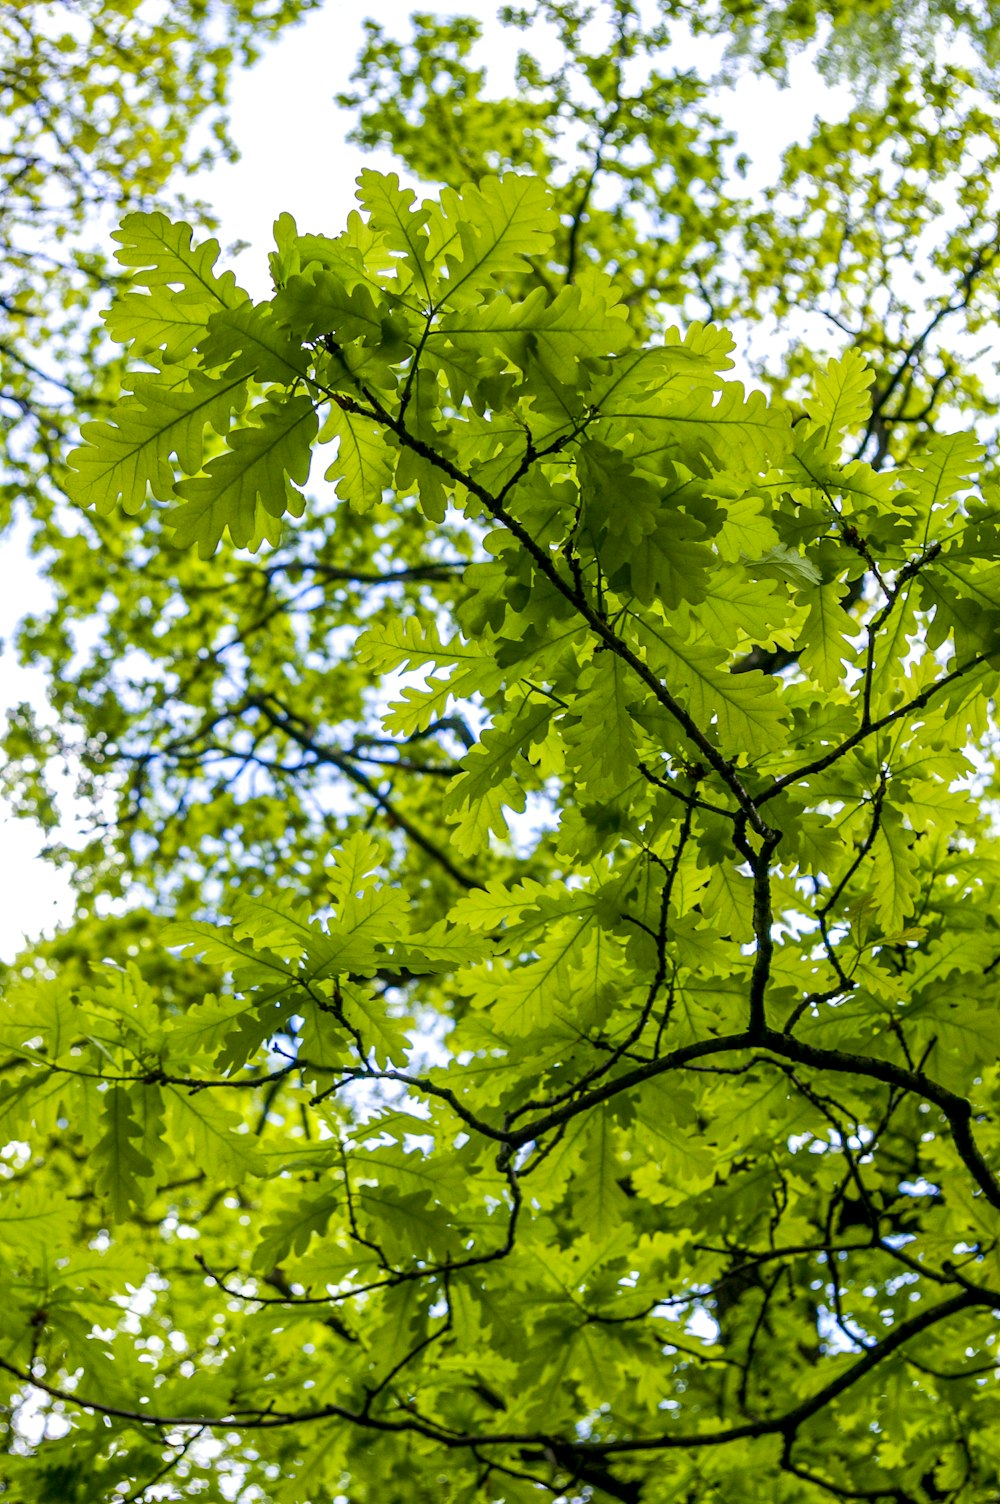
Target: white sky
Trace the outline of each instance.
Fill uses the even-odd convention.
[[[242,240],[251,244],[234,263],[239,280],[255,298],[268,295],[267,259],[273,221],[281,211],[291,212],[303,231],[337,234],[353,204],[354,179],[363,166],[399,170],[390,156],[366,155],[344,141],[352,120],[334,105],[332,97],[346,87],[363,39],[362,20],[373,7],[350,0],[327,0],[326,6],[267,48],[257,65],[234,81],[231,126],[242,160],[194,178],[184,189],[212,204],[221,221],[220,240],[223,248]],[[37,855],[42,839],[33,826],[0,813],[0,959],[11,960],[24,943],[72,916],[67,883]],[[725,113],[755,165],[747,186],[769,179],[786,144],[807,137],[818,103],[825,94],[828,112],[840,103],[824,89],[804,59],[784,92],[768,81],[748,79],[730,101]],[[45,592],[27,559],[25,529],[9,534],[0,553],[0,640],[7,644],[19,617],[40,607]],[[523,46],[544,54],[545,40],[496,25],[497,0],[468,0],[462,5],[439,0],[436,12],[477,16],[488,32],[480,61],[486,61],[500,91],[508,88],[517,50]],[[18,668],[7,648],[0,657],[0,711],[25,698],[44,704],[42,675]],[[377,0],[377,18],[391,37],[408,37],[413,0]]]

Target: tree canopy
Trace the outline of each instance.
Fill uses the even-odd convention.
[[[349,100],[361,143],[393,147],[405,176],[365,171],[347,227],[275,225],[272,298],[253,304],[204,231],[156,206],[131,210],[113,233],[123,279],[104,325],[128,356],[121,398],[52,455],[53,502],[36,519],[56,604],[23,628],[21,652],[50,669],[56,729],[23,708],[7,729],[7,785],[21,810],[52,823],[51,768],[68,759],[93,810],[93,841],[64,853],[80,896],[76,923],[8,968],[1,1010],[0,1366],[11,1412],[0,1479],[24,1500],[499,1501],[992,1501],[1000,1478],[1000,1170],[995,685],[1000,653],[1000,513],[992,461],[996,406],[988,332],[997,312],[995,9],[960,5],[845,6],[558,4],[543,0],[501,18],[556,39],[556,67],[523,52],[509,98],[475,65],[476,22],[419,15],[405,44],[370,23]],[[782,75],[802,48],[853,90],[853,110],[790,146],[773,189],[747,202],[722,108],[735,80]],[[727,40],[717,73],[694,71],[683,31]],[[734,379],[731,326],[757,338],[753,387]]]

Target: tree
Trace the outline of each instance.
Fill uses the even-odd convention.
[[[77,862],[79,922],[11,970],[1,1020],[6,1288],[0,1364],[20,1412],[0,1475],[23,1498],[214,1498],[757,1500],[989,1501],[997,1496],[997,958],[992,706],[1000,601],[995,485],[983,453],[992,403],[949,326],[977,333],[996,295],[989,203],[971,167],[994,150],[968,68],[912,61],[928,12],[831,10],[827,66],[854,70],[860,99],[850,121],[791,152],[783,194],[745,218],[726,178],[726,144],[698,80],[656,72],[673,13],[651,30],[622,2],[602,43],[571,5],[541,7],[560,32],[566,67],[553,78],[523,60],[524,103],[486,99],[466,61],[474,27],[420,20],[411,51],[373,31],[359,73],[362,139],[393,141],[410,169],[452,179],[422,200],[393,176],[363,174],[357,213],[338,237],[277,223],[273,298],[254,307],[190,227],[156,212],[127,215],[116,237],[131,280],[107,322],[133,355],[129,392],[109,420],[85,426],[67,485],[85,511],[52,560],[60,600],[33,640],[62,673],[63,746],[25,719],[8,736],[29,808],[57,751],[77,756],[105,827]],[[748,313],[772,276],[776,312],[822,307],[850,332],[839,353],[797,350],[750,391],[727,377],[733,340],[689,305]],[[721,7],[699,23],[733,31],[752,69],[774,69],[817,22]],[[923,311],[897,260],[918,224],[946,290]],[[97,616],[97,647],[69,666],[70,625]],[[966,225],[933,213],[933,173],[956,191]],[[874,24],[896,26],[881,72],[864,72]],[[568,119],[590,134],[590,166],[566,159]],[[947,8],[972,45],[989,37],[983,17]]]

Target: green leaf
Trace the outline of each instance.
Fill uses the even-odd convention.
[[[750,877],[740,873],[730,864],[720,863],[714,867],[701,904],[701,909],[707,919],[720,930],[743,944],[753,939],[753,883]]]
[[[391,485],[395,458],[382,429],[366,417],[334,403],[326,416],[320,437],[323,442],[338,440],[337,456],[325,473],[325,479],[336,483],[336,493],[358,512],[367,512],[382,502],[385,490]]]
[[[207,332],[208,322],[217,307],[216,301],[193,301],[177,297],[174,288],[156,287],[145,293],[134,291],[119,291],[103,316],[110,338],[129,347],[132,358],[154,356],[154,364],[189,363],[189,359]]]
[[[610,651],[598,651],[579,677],[579,697],[575,706],[577,725],[567,736],[574,765],[595,798],[608,793],[633,775],[636,759],[635,727],[628,707],[636,693],[636,682],[622,659]]]
[[[898,813],[884,807],[872,849],[874,869],[876,909],[884,935],[894,935],[903,929],[905,921],[914,910],[920,889],[920,881],[913,864],[911,852],[914,835],[905,829]]]
[[[544,288],[536,288],[523,302],[515,303],[502,293],[487,304],[447,314],[429,337],[429,348],[435,354],[438,338],[457,351],[471,354],[484,348],[497,351],[524,372],[538,365],[557,382],[568,384],[575,381],[580,363],[617,353],[631,342],[626,309],[620,305],[612,282],[595,273],[579,284],[561,289],[552,299]]]
[[[791,434],[787,418],[774,408],[769,408],[763,394],[756,390],[747,394],[740,382],[721,383],[713,390],[679,379],[671,384],[633,395],[620,382],[600,404],[601,419],[590,432],[612,448],[621,448],[634,465],[661,474],[667,462],[679,459],[697,475],[709,476],[719,471],[757,475],[769,462],[779,461],[790,446]]]
[[[754,673],[732,675],[720,668],[721,651],[696,643],[683,642],[666,624],[643,625],[639,630],[650,664],[665,683],[676,689],[686,708],[700,726],[717,728],[720,743],[730,755],[768,751],[784,745],[787,735],[780,698],[764,676]]]
[[[827,442],[838,439],[843,433],[862,427],[870,418],[872,403],[870,389],[876,376],[857,349],[849,349],[839,358],[830,360],[822,370],[817,370],[813,377],[813,389],[807,408],[810,418],[822,429]]]
[[[431,282],[429,240],[427,224],[432,212],[430,204],[415,206],[416,194],[412,188],[401,188],[397,173],[383,174],[365,168],[358,176],[358,200],[367,212],[370,231],[379,237],[390,252],[399,257],[409,277],[425,294],[429,294]]]
[[[558,219],[552,193],[536,177],[510,175],[500,178],[488,175],[475,184],[466,183],[459,193],[446,186],[440,195],[440,213],[430,219],[432,250],[437,256],[444,252],[449,274],[442,290],[443,300],[452,307],[478,302],[494,280],[521,269],[526,257],[544,257],[552,246]]]
[[[961,496],[972,488],[984,454],[984,447],[972,432],[932,435],[924,453],[915,460],[915,469],[906,477],[911,494],[907,499],[909,509],[917,515],[916,538],[924,546],[945,536],[959,508]]]
[[[383,720],[384,727],[395,734],[409,735],[426,730],[431,723],[445,714],[450,701],[462,699],[476,692],[487,692],[496,686],[501,678],[491,657],[481,644],[467,641],[457,634],[445,642],[418,617],[388,619],[369,629],[358,641],[357,650],[360,661],[383,673],[396,669],[420,670],[429,666],[452,666],[446,677],[428,676],[420,686],[404,686],[401,699],[393,700]]]
[[[56,980],[37,978],[17,980],[6,988],[0,1009],[0,1042],[5,1050],[24,1058],[56,1062],[71,1055],[75,1044],[83,1030],[83,1021],[74,999]]]
[[[349,1023],[358,1031],[366,1047],[373,1051],[377,1063],[384,1067],[405,1067],[408,1063],[411,1046],[410,1042],[413,1026],[410,1018],[394,1016],[389,1010],[384,997],[371,993],[361,986],[349,985],[342,989],[344,1014]]]
[[[448,923],[442,920],[428,928],[422,928],[416,936],[405,938],[393,945],[393,962],[417,974],[451,971],[460,966],[482,959],[489,951],[489,944],[480,936],[474,934],[463,926]]]
[[[224,368],[228,376],[249,377],[260,383],[279,383],[289,386],[298,382],[308,370],[309,356],[278,322],[270,305],[255,305],[248,299],[233,308],[221,309],[209,318],[206,337],[198,344],[202,363],[209,369]]]
[[[361,281],[350,287],[333,270],[320,266],[312,266],[307,274],[292,277],[275,300],[275,315],[302,340],[313,340],[326,335],[341,345],[357,340],[376,347],[384,342],[389,311],[386,305],[377,303],[369,286]]]
[[[59,1252],[65,1227],[64,1211],[29,1181],[5,1185],[3,1196],[0,1200],[0,1226],[5,1252],[9,1247],[31,1253],[40,1264],[49,1249]]]
[[[70,452],[69,460],[74,472],[67,486],[73,498],[85,506],[93,506],[102,515],[109,515],[120,502],[127,514],[141,511],[150,493],[156,500],[167,500],[173,496],[176,474],[171,459],[175,455],[178,467],[187,475],[199,471],[204,455],[206,427],[223,436],[228,432],[233,413],[243,409],[247,383],[238,375],[212,380],[176,368],[160,376],[135,377],[134,395],[118,404],[115,423],[99,422],[85,424],[81,432],[86,444]]]
[[[528,755],[533,744],[542,740],[552,715],[552,705],[526,700],[517,709],[501,717],[492,728],[484,732],[478,744],[463,760],[463,772],[449,784],[443,807],[448,815],[460,817],[458,840],[468,850],[467,841],[480,829],[476,807],[492,794],[489,819],[505,829],[500,809],[505,804],[514,809],[523,809],[523,797],[515,772],[518,760]]]
[[[187,1146],[192,1162],[202,1168],[210,1178],[240,1183],[246,1175],[260,1172],[262,1163],[253,1138],[237,1114],[223,1104],[218,1095],[208,1091],[196,1094],[176,1087],[167,1087],[165,1093],[171,1135],[176,1143]]]
[[[211,239],[192,246],[193,228],[185,222],[172,222],[161,212],[127,214],[112,237],[120,243],[115,257],[122,265],[132,269],[131,281],[150,288],[171,288],[173,296],[180,301],[213,307],[234,308],[247,297],[238,287],[232,271],[216,274],[215,263],[219,253],[218,242]]]
[[[92,1155],[98,1191],[107,1198],[112,1217],[117,1222],[124,1222],[129,1216],[132,1208],[141,1205],[144,1194],[143,1182],[155,1175],[154,1165],[138,1148],[134,1141],[142,1136],[142,1130],[136,1119],[132,1093],[122,1086],[112,1086],[105,1094],[102,1106],[103,1133],[93,1146]]]
[[[278,538],[272,523],[286,512],[300,516],[304,502],[292,483],[304,484],[309,474],[312,445],[318,426],[312,402],[304,395],[279,398],[270,398],[249,412],[255,422],[231,431],[228,450],[209,461],[203,474],[176,484],[175,490],[185,503],[171,514],[174,546],[181,548],[196,542],[203,559],[211,556],[227,530],[235,547],[255,546],[261,536]]]
[[[353,831],[335,850],[328,881],[332,896],[338,905],[348,905],[358,896],[367,892],[376,885],[379,869],[385,864],[386,850],[383,844],[368,831]]]
[[[174,1062],[188,1062],[202,1055],[216,1066],[227,1039],[235,1032],[239,1022],[248,1011],[245,1001],[240,998],[216,997],[208,995],[179,1017],[171,1019],[164,1029],[163,1047],[166,1058]],[[197,940],[193,935],[187,943],[198,944]]]
[[[857,651],[850,646],[849,639],[857,636],[858,627],[840,603],[844,588],[836,583],[807,585],[799,593],[799,600],[808,607],[808,615],[799,639],[800,662],[809,675],[825,690],[834,690],[843,679],[845,661],[853,662]]]
[[[323,1236],[339,1198],[335,1193],[325,1191],[310,1198],[297,1197],[289,1204],[281,1208],[280,1213],[273,1220],[262,1227],[261,1236],[253,1255],[253,1266],[268,1275],[289,1256],[305,1254],[314,1236]]]

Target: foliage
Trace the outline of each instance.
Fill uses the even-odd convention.
[[[37,524],[60,499],[59,478],[72,419],[111,407],[117,375],[96,313],[117,279],[104,248],[108,230],[127,209],[167,200],[168,180],[235,151],[224,126],[228,87],[234,65],[253,61],[265,39],[312,7],[316,0],[226,0],[208,10],[201,0],[177,0],[167,11],[141,0],[76,0],[71,8],[41,0],[13,0],[0,14],[0,95],[4,123],[0,160],[3,183],[0,254],[4,274],[0,300],[4,326],[0,348],[0,424],[6,440],[0,477],[0,518],[5,526],[16,503],[27,497]]]
[[[993,688],[1000,651],[996,485],[983,453],[991,409],[976,372],[938,341],[947,319],[974,331],[995,295],[984,192],[969,190],[966,248],[943,212],[935,219],[944,302],[895,291],[882,322],[873,301],[907,221],[880,173],[921,173],[920,110],[962,108],[947,171],[987,148],[970,134],[975,95],[948,62],[915,76],[906,26],[883,73],[864,77],[845,146],[826,129],[787,157],[784,190],[745,223],[696,78],[669,134],[627,65],[664,48],[622,2],[603,53],[569,4],[540,7],[559,31],[566,75],[522,72],[525,102],[485,99],[465,60],[474,27],[420,18],[412,53],[370,31],[360,132],[445,182],[423,200],[394,175],[362,174],[358,210],[336,238],[277,221],[272,299],[254,306],[191,226],[155,211],[128,214],[115,238],[131,279],[107,321],[134,361],[115,413],[85,424],[65,482],[82,509],[52,558],[58,608],[24,637],[53,665],[63,744],[22,716],[7,740],[24,807],[44,811],[46,759],[70,752],[105,824],[76,862],[79,923],[11,968],[0,1018],[6,1151],[0,1368],[50,1428],[15,1420],[0,1477],[23,1498],[241,1497],[272,1500],[583,1499],[989,1501],[997,1479],[998,1147]],[[790,277],[808,242],[789,200],[837,172],[875,195],[880,213],[829,212],[795,299],[852,310],[859,326],[837,355],[815,346],[762,374],[763,392],[731,380],[733,339],[691,306],[700,295],[746,315],[779,261]],[[809,27],[752,9],[741,32],[725,6],[700,21],[733,29],[746,67],[778,68]],[[568,118],[600,137],[586,172],[556,157]],[[892,88],[912,111],[880,137],[869,127]],[[861,67],[844,10],[829,65]],[[98,616],[96,647],[73,657],[75,629]]]

